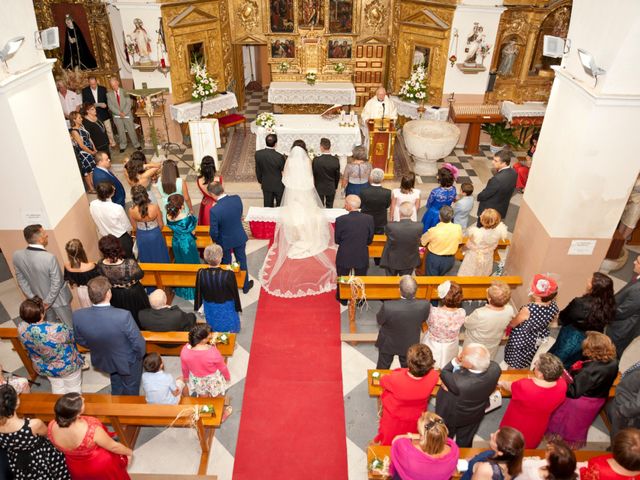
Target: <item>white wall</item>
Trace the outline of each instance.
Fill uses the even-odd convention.
[[[44,51],[35,47],[35,39],[34,34],[38,29],[33,7],[33,2],[30,0],[2,0],[0,3],[0,50],[4,46],[7,41],[18,36],[25,36],[24,42],[20,49],[7,63],[10,73],[16,73],[29,68],[45,60]],[[0,66],[0,79],[5,78],[9,75],[4,66]]]
[[[117,61],[119,68],[120,79],[132,79],[132,70],[130,65],[126,61],[126,57],[124,51],[124,43],[123,28],[118,8],[111,4],[107,4],[107,11],[109,18],[116,55]]]

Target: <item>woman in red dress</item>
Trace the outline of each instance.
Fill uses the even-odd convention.
[[[425,344],[414,344],[407,351],[407,362],[408,368],[400,368],[381,378],[380,384],[383,389],[381,398],[383,411],[380,421],[378,434],[373,441],[383,445],[390,445],[395,436],[410,433],[417,433],[417,422],[423,412],[427,410],[427,405],[432,392],[439,378],[439,372],[433,369],[434,361],[431,350]]]
[[[587,467],[580,468],[580,480],[636,480],[640,479],[640,430],[633,428],[626,428],[615,435],[611,446],[612,454],[607,454],[589,459]]]
[[[200,167],[200,173],[197,179],[197,184],[203,196],[200,206],[198,217],[198,225],[210,225],[210,210],[216,201],[208,192],[207,188],[209,184],[215,181],[222,183],[222,179],[220,176],[216,176],[216,168],[214,158],[208,155],[203,157]]]
[[[84,401],[80,393],[68,393],[59,398],[54,407],[55,419],[50,422],[48,428],[48,434],[49,438],[56,448],[64,454],[72,480],[126,480],[131,478],[127,472],[127,466],[133,454],[132,450],[113,440],[103,425],[98,419],[81,415],[84,410]]]
[[[509,426],[518,430],[525,436],[525,448],[532,449],[536,448],[542,439],[547,427],[550,417],[554,410],[564,402],[567,389],[567,384],[562,377],[563,369],[563,363],[554,354],[544,353],[537,360],[533,373],[533,378],[522,379],[514,382],[498,382],[501,387],[511,391],[512,397],[499,427]]]

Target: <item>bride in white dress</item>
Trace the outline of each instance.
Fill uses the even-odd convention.
[[[336,246],[333,237],[333,229],[325,215],[318,195],[315,189],[311,161],[307,153],[303,148],[297,146],[292,148],[284,168],[282,179],[285,189],[280,210],[280,217],[275,230],[274,241],[267,254],[259,276],[263,288],[272,295],[289,298],[320,294],[335,289],[336,272],[335,267]]]

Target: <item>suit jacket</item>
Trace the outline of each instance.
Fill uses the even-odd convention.
[[[618,359],[634,338],[640,335],[640,279],[629,283],[624,287],[615,295],[616,307],[616,311],[614,319],[612,323],[608,325],[606,332],[613,342],[616,347]]]
[[[120,102],[119,106],[116,95],[114,90],[109,90],[107,94],[107,106],[113,117],[120,117],[120,109],[124,112],[125,115],[132,119],[132,115],[131,112],[132,108],[132,104],[131,99],[128,93],[123,89],[119,87]]]
[[[512,194],[514,192],[517,180],[517,172],[512,168],[505,168],[494,175],[488,182],[484,190],[478,194],[477,199],[479,201],[478,212],[478,218],[485,209],[492,208],[498,211],[504,220],[506,216]]]
[[[94,98],[90,85],[86,87],[81,90],[82,98],[82,102],[85,103],[96,104],[95,96]],[[107,89],[103,86],[97,84],[97,103],[108,103],[107,96]],[[110,117],[108,106],[104,108],[96,106],[97,115],[100,120],[105,121],[109,119]]]
[[[484,416],[484,411],[488,405],[490,395],[495,391],[501,372],[499,365],[491,360],[488,370],[482,373],[474,373],[462,367],[454,372],[451,361],[442,369],[440,374],[442,382],[447,387],[448,391],[442,388],[438,391],[436,399],[436,413],[444,419],[446,425],[459,426],[464,426],[480,422]]]
[[[315,188],[319,195],[327,196],[328,195],[334,195],[339,184],[341,176],[340,171],[340,165],[338,157],[330,154],[323,154],[313,159],[312,166]]]
[[[362,189],[360,193],[361,203],[361,212],[372,215],[374,219],[374,225],[377,233],[382,233],[385,225],[387,225],[388,209],[391,203],[391,190],[380,186],[369,186]]]
[[[72,297],[69,287],[64,280],[63,273],[54,255],[42,249],[29,247],[25,249],[16,251],[13,256],[13,261],[16,274],[16,279],[21,289],[28,298],[39,296],[47,304],[57,307],[68,305]]]
[[[78,344],[90,349],[92,365],[99,370],[108,374],[117,373],[121,375],[129,375],[131,371],[131,366],[142,359],[145,353],[145,341],[134,321],[133,317],[129,311],[109,306],[94,306],[80,309],[73,312],[73,323],[75,339]]]
[[[183,331],[188,331],[196,324],[196,318],[194,313],[188,313],[181,310],[176,304],[168,308],[154,309],[152,308],[141,310],[138,315],[140,324],[142,329],[148,331],[160,332]]]
[[[403,219],[398,222],[391,222],[386,225],[385,232],[387,236],[387,240],[384,247],[380,263],[381,266],[394,270],[405,270],[418,267],[421,263],[419,253],[420,241],[422,234],[423,226],[421,222],[415,222],[410,219]]]
[[[368,245],[372,243],[374,232],[374,227],[373,218],[369,215],[356,211],[352,211],[337,218],[335,224],[335,242],[339,245],[336,257],[336,265],[345,268],[364,268],[368,266],[369,262],[369,258]]]
[[[93,173],[93,178],[94,186],[101,182],[107,182],[113,184],[115,188],[115,192],[112,200],[113,202],[121,205],[126,211],[125,204],[126,193],[123,185],[120,181],[114,174],[109,171],[106,171],[100,168],[94,168]]]
[[[246,244],[248,237],[244,229],[242,222],[242,218],[243,206],[240,197],[236,195],[226,195],[218,200],[210,210],[210,235],[213,241],[226,250]]]
[[[261,185],[263,191],[279,193],[284,191],[284,185],[282,182],[282,173],[285,163],[285,156],[271,148],[266,148],[256,151],[255,156],[255,160],[256,176],[258,181]]]
[[[430,307],[429,301],[412,299],[413,300],[401,299],[399,300],[385,301],[377,315],[377,321],[380,326],[380,330],[377,338],[376,345],[380,352],[401,355],[406,355],[408,348],[412,345],[420,342],[421,328],[424,321],[428,318]]]

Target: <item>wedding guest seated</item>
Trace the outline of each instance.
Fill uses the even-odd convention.
[[[580,467],[585,464],[577,464],[575,454],[568,445],[561,440],[552,440],[547,443],[545,459],[541,459],[534,457],[526,457],[523,463],[523,473],[517,477],[520,480],[577,480]]]
[[[345,189],[345,196],[352,195],[359,195],[361,190],[369,186],[369,177],[372,170],[372,166],[368,159],[365,148],[362,146],[356,146],[353,150],[351,160],[345,168],[342,178],[342,188]]]
[[[464,322],[465,332],[465,338],[463,347],[471,343],[481,343],[490,351],[492,361],[498,352],[499,345],[504,335],[505,330],[515,315],[515,311],[509,303],[511,296],[511,289],[507,284],[501,281],[494,281],[491,286],[487,289],[487,305],[476,309],[470,314],[466,318]]]
[[[389,473],[394,478],[399,478],[403,480],[449,480],[456,470],[459,453],[458,446],[448,436],[448,431],[442,419],[437,415],[431,412],[424,412],[417,423],[417,434],[409,434],[397,436],[393,441],[391,448]]]
[[[510,427],[503,427],[490,435],[490,449],[480,453],[475,456],[469,461],[467,470],[459,480],[471,480],[478,468],[481,468],[485,464],[490,464],[492,472],[496,470],[501,479],[515,479],[522,471],[522,466],[524,451],[524,438],[518,430]]]
[[[640,430],[633,428],[626,428],[616,434],[611,445],[611,453],[589,459],[588,465],[580,469],[580,476],[581,480],[637,480],[640,476]]]
[[[427,407],[432,392],[439,378],[439,374],[434,368],[434,361],[430,350],[426,345],[414,344],[407,351],[407,362],[408,368],[395,369],[391,374],[383,376],[380,381],[380,385],[383,391],[381,396],[382,410],[378,433],[373,441],[383,445],[390,445],[395,436],[410,432],[416,433],[416,422]]]
[[[164,365],[161,356],[156,352],[150,352],[144,355],[143,362],[142,387],[145,393],[146,403],[155,404],[165,404],[174,405],[179,403],[185,385],[181,377],[176,380],[174,380],[172,375],[164,371]]]
[[[54,407],[55,419],[50,421],[48,428],[48,437],[59,451],[63,453],[72,479],[129,479],[126,466],[131,462],[133,451],[113,439],[100,420],[96,418],[83,415],[85,407],[84,400],[80,393],[68,393],[58,399]]]
[[[455,262],[455,255],[463,238],[462,233],[462,228],[458,225],[451,222],[453,215],[453,209],[446,205],[441,208],[439,213],[440,223],[430,229],[422,235],[421,244],[427,247],[428,251],[426,262],[426,276],[442,276],[447,274],[451,269]]]
[[[382,254],[380,265],[385,268],[387,275],[393,276],[400,275],[411,275],[414,271],[421,263],[419,250],[422,233],[422,227],[420,223],[411,220],[411,216],[413,209],[413,204],[406,202],[400,206],[400,221],[387,223],[385,230],[387,238]]]
[[[18,327],[19,339],[26,349],[36,372],[40,375],[48,378],[51,384],[52,393],[59,394],[81,391],[81,372],[84,361],[77,348],[72,330],[63,323],[55,323],[46,321],[44,303],[37,297],[23,301],[20,307],[20,315],[21,321]]]
[[[391,204],[391,190],[382,187],[382,182],[384,178],[384,171],[379,168],[374,168],[371,173],[370,178],[370,185],[362,189],[360,193],[361,203],[361,212],[372,216],[374,220],[374,234],[384,234],[384,228],[387,224],[388,210]]]
[[[193,310],[197,311],[203,306],[206,321],[214,331],[239,333],[241,327],[239,313],[242,309],[235,275],[233,271],[220,268],[221,261],[223,256],[223,249],[219,244],[206,246],[204,253],[204,259],[211,267],[199,270],[196,277],[196,290]]]
[[[90,202],[89,210],[96,226],[100,237],[111,235],[115,237],[119,242],[126,258],[133,258],[133,239],[130,233],[132,230],[132,226],[128,217],[123,207],[112,201],[115,191],[113,184],[106,182],[101,182],[96,185],[97,199]]]
[[[489,276],[493,273],[494,251],[500,241],[507,239],[508,233],[506,225],[501,222],[501,215],[494,209],[490,208],[484,210],[480,217],[481,229],[474,225],[467,230],[468,239],[465,245],[465,253],[464,258],[458,272],[458,276]]]
[[[622,373],[620,381],[616,387],[614,399],[609,402],[606,407],[606,411],[611,423],[610,436],[612,440],[620,430],[630,427],[640,428],[640,358],[636,363]]]
[[[71,239],[65,246],[68,261],[64,265],[64,279],[72,286],[76,286],[77,298],[82,308],[86,308],[92,305],[88,295],[87,285],[88,281],[99,275],[96,263],[88,261],[83,245],[79,239]]]
[[[183,311],[176,305],[168,305],[166,293],[161,289],[155,289],[149,296],[149,301],[151,308],[140,311],[138,315],[140,323],[141,330],[159,332],[182,331],[188,331],[196,324],[196,318],[194,313],[187,313]]]

